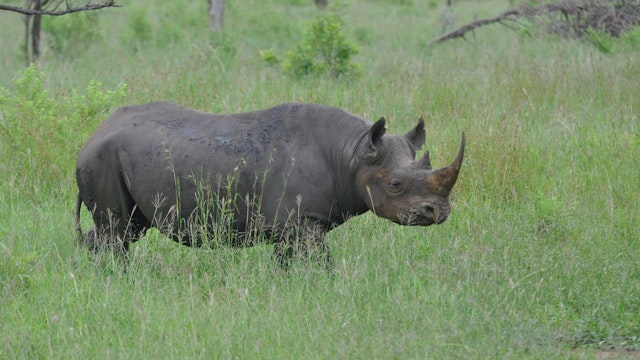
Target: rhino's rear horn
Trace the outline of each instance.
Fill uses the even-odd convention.
[[[465,135],[463,131],[459,152],[453,163],[450,166],[436,170],[431,174],[428,177],[427,181],[434,191],[444,196],[448,195],[457,181],[458,175],[464,158],[465,142]]]
[[[420,167],[427,170],[431,170],[432,168],[429,151],[426,151],[423,156],[420,160]]]

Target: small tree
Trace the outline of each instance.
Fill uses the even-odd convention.
[[[0,4],[0,10],[16,12],[24,15],[25,31],[25,59],[28,64],[36,60],[40,54],[40,41],[41,23],[42,15],[57,16],[78,12],[97,10],[108,7],[119,7],[115,0],[87,0],[81,5],[74,5],[70,0],[27,0],[24,7]]]
[[[358,75],[360,71],[360,65],[352,62],[352,57],[358,53],[358,47],[348,40],[343,32],[343,23],[341,18],[337,13],[320,15],[311,23],[309,28],[305,31],[303,41],[285,54],[285,60],[282,66],[285,71],[295,77],[303,77],[309,75],[318,75],[322,73],[329,73],[336,78],[345,75]],[[265,58],[269,54],[263,53],[261,57]]]

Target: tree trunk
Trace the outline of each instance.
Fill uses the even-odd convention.
[[[25,30],[24,37],[25,35],[24,52],[26,64],[28,67],[31,62],[30,49],[30,30],[31,16],[29,15],[25,15],[24,18]]]
[[[327,0],[315,0],[315,2],[318,8],[322,8],[321,9],[326,7],[327,5]]]
[[[32,47],[33,61],[38,60],[40,53],[40,41],[41,25],[42,15],[38,14],[33,16],[33,22],[31,27]],[[34,10],[42,10],[42,0],[34,0]]]
[[[40,54],[40,44],[41,22],[42,17],[39,13],[35,15],[25,15],[24,19],[25,27],[25,58],[27,66],[31,63],[37,60]],[[30,10],[43,10],[43,4],[47,2],[47,0],[36,0],[27,0],[26,4],[26,8]]]
[[[208,0],[209,14],[211,25],[211,29],[214,33],[222,29],[225,3],[225,0]]]
[[[27,66],[31,63],[37,60],[40,55],[41,33],[41,29],[42,15],[58,16],[78,12],[96,10],[108,7],[119,7],[115,0],[85,0],[84,6],[73,6],[69,0],[25,0],[24,7],[9,5],[0,3],[0,11],[9,11],[22,14],[25,27],[24,30],[24,49],[25,59]],[[48,10],[47,5],[53,5]],[[63,9],[62,3],[66,4]]]

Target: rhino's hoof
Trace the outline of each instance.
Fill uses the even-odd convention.
[[[96,234],[95,228],[93,228],[89,230],[84,234],[85,242],[85,243],[88,249],[92,251],[96,251],[97,249],[96,239],[97,235]]]

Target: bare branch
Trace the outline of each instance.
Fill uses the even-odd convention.
[[[431,44],[440,43],[450,39],[461,37],[463,38],[466,33],[475,29],[482,26],[498,22],[499,23],[505,20],[509,20],[514,21],[522,15],[519,10],[510,10],[489,19],[482,19],[474,21],[455,30],[445,34],[432,41]]]
[[[50,10],[42,9],[38,10],[19,7],[8,5],[0,4],[0,10],[4,10],[9,11],[20,13],[26,15],[40,15],[59,16],[67,14],[86,11],[97,10],[109,7],[121,7],[115,0],[108,0],[98,4],[94,4],[88,3],[84,6],[80,7],[68,7],[64,9],[58,11],[59,4],[56,4],[55,9],[57,10]]]
[[[476,20],[441,36],[432,41],[431,44],[441,43],[447,40],[457,38],[464,38],[467,33],[479,27],[495,23],[499,23],[510,28],[505,22],[518,23],[518,19],[525,18],[532,19],[536,17],[545,17],[547,21],[547,31],[567,36],[574,36],[581,37],[590,29],[607,31],[610,35],[616,37],[633,26],[640,25],[640,0],[560,0],[556,3],[552,3],[535,6],[524,4],[488,19]],[[557,20],[559,15],[562,20]]]

